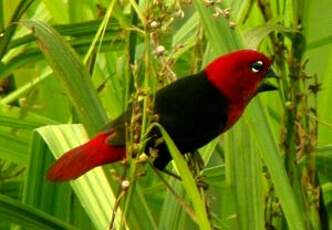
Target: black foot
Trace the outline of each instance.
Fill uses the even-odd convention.
[[[182,180],[180,176],[164,168],[165,169],[163,169],[160,171],[176,179],[181,181]]]
[[[202,188],[203,190],[207,190],[209,186],[210,185],[206,182],[205,182],[203,177],[201,176],[197,176],[196,179],[196,184],[198,188]]]

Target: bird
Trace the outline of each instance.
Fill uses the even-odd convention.
[[[265,80],[275,75],[271,67],[273,61],[264,54],[256,50],[242,49],[218,57],[207,65],[204,69],[195,74],[181,78],[160,89],[156,92],[153,112],[158,118],[158,122],[168,133],[181,153],[192,153],[229,129],[238,121],[251,99],[261,92],[276,90],[277,88]],[[112,121],[89,141],[63,154],[49,169],[47,173],[47,180],[55,182],[63,182],[75,179],[79,177],[95,167],[120,161],[126,158],[126,124],[130,123],[132,113],[129,109]],[[157,155],[153,162],[153,166],[162,171],[172,159],[166,144],[162,139],[160,131],[156,127],[147,132],[148,140],[143,150],[149,155],[149,149],[157,150]]]

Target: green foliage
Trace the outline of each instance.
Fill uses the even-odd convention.
[[[265,0],[225,1],[206,0],[126,1],[104,0],[38,1],[26,0],[0,1],[0,229],[10,229],[20,226],[26,229],[106,229],[111,226],[117,229],[276,229],[327,229],[326,222],[332,215],[332,157],[332,119],[330,110],[332,59],[332,34],[330,1]],[[160,128],[174,160],[167,170],[182,177],[181,181],[153,169],[140,150],[145,140],[144,134],[154,124],[149,110],[156,90],[179,77],[201,70],[214,57],[241,48],[258,49],[274,58],[274,67],[280,76],[278,80],[279,93],[264,94],[254,99],[241,119],[231,130],[199,150],[201,158],[182,156],[164,129]],[[143,116],[143,124],[138,124],[140,133],[128,132],[128,149],[137,149],[128,153],[128,162],[97,168],[73,182],[59,184],[49,183],[44,176],[53,159],[69,149],[86,141],[129,106],[135,106]]]

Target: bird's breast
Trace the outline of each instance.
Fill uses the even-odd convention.
[[[227,130],[233,126],[236,123],[243,113],[246,106],[246,104],[242,103],[244,104],[240,103],[242,104],[230,104],[228,108],[227,115],[227,122],[225,127],[224,128],[223,132]]]

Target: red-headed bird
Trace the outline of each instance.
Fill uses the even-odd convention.
[[[262,53],[252,50],[240,50],[217,58],[213,61],[202,71],[194,75],[182,78],[159,90],[156,94],[154,109],[154,113],[158,115],[160,124],[166,129],[181,153],[189,153],[204,145],[231,127],[239,119],[248,103],[257,93],[277,89],[263,81],[268,75],[273,74],[270,68],[272,61]],[[125,138],[125,123],[129,121],[131,113],[127,111],[108,125],[108,129],[101,132],[88,142],[69,151],[58,159],[48,172],[48,180],[53,181],[65,181],[77,178],[91,169],[97,166],[118,161],[126,157]],[[156,127],[149,134],[150,138],[145,148],[147,150],[152,147],[158,149],[158,156],[152,164],[159,169],[164,169],[171,159],[166,144],[160,141],[160,134]]]

